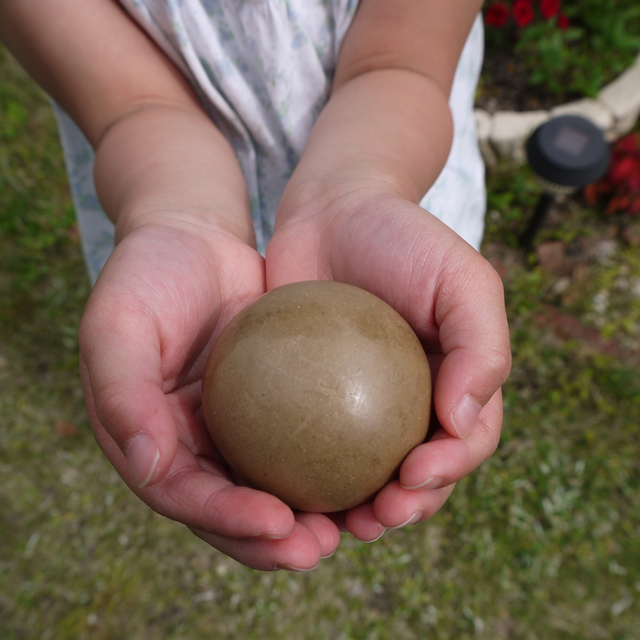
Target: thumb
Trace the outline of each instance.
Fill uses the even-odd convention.
[[[106,315],[90,307],[82,321],[80,340],[82,375],[88,412],[94,429],[104,429],[126,457],[129,472],[125,480],[132,486],[143,487],[158,481],[165,476],[174,459],[178,442],[176,426],[172,411],[163,391],[160,343],[153,322],[145,313],[113,313]]]
[[[508,325],[505,311],[503,285],[497,273],[484,259],[480,258],[460,271],[442,277],[449,280],[439,288],[450,293],[438,297],[435,311],[440,343],[444,357],[439,369],[434,387],[434,405],[439,420],[444,429],[452,435],[463,438],[470,434],[477,421],[481,410],[508,377],[511,366],[511,357]]]

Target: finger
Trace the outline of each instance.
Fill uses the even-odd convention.
[[[313,532],[320,544],[320,548],[321,558],[328,558],[334,554],[340,542],[340,532],[338,528],[330,518],[323,514],[301,512],[296,513],[296,521],[302,524],[308,529]]]
[[[223,536],[245,538],[253,537],[280,538],[289,535],[293,530],[295,520],[291,509],[274,496],[254,489],[234,485],[225,469],[213,460],[195,456],[185,444],[179,442],[171,468],[162,480],[143,488],[138,487],[124,455],[107,431],[98,426],[93,431],[100,447],[127,484],[150,508],[164,516],[192,527]]]
[[[373,515],[383,526],[394,529],[409,526],[425,520],[435,515],[446,501],[456,485],[451,485],[435,490],[425,489],[411,490],[403,489],[397,480],[384,487],[379,493],[373,503]]]
[[[193,527],[221,536],[242,539],[259,537],[267,539],[279,539],[290,535],[295,525],[293,513],[286,505],[272,495],[246,487],[236,486],[225,477],[203,470],[183,470],[173,475],[169,473],[167,478],[143,491],[139,496],[158,513]]]
[[[399,477],[401,486],[406,489],[435,489],[457,482],[470,473],[493,454],[498,445],[500,437],[503,411],[502,402],[502,393],[498,391],[482,410],[477,423],[468,438],[462,439],[452,436],[442,429],[438,430],[428,442],[417,447],[410,452],[403,462]]]
[[[193,533],[212,546],[244,565],[251,568],[264,571],[272,571],[282,569],[298,572],[310,571],[316,567],[321,560],[322,550],[320,542],[314,533],[301,522],[296,522],[293,530],[288,537],[278,540],[271,540],[259,539],[241,540],[224,537],[204,531],[192,528]]]
[[[336,525],[339,532],[347,532],[346,518],[347,512],[345,511],[340,511],[338,512],[333,512],[324,514]]]
[[[377,540],[386,532],[387,528],[378,521],[374,514],[372,502],[368,502],[349,510],[346,515],[346,523],[347,529],[354,537],[363,542],[371,543]]]

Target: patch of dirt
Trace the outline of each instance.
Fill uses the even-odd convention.
[[[577,95],[557,96],[539,87],[530,86],[528,82],[528,73],[521,62],[514,58],[512,54],[496,50],[486,50],[485,53],[480,84],[476,96],[476,106],[491,113],[501,110],[517,111],[546,110],[567,102],[582,97]]]
[[[574,217],[577,210],[584,206],[579,195],[562,198],[551,206],[544,225],[533,244],[533,263],[523,249],[498,238],[489,240],[483,247],[483,254],[494,267],[508,287],[515,273],[528,269],[534,263],[548,276],[546,293],[541,295],[539,308],[533,319],[536,326],[549,332],[560,342],[570,340],[580,342],[585,349],[610,356],[634,366],[640,364],[640,336],[637,332],[605,338],[599,331],[600,325],[618,316],[625,300],[637,306],[640,295],[640,280],[631,267],[622,265],[621,251],[626,247],[640,247],[640,220],[634,217],[620,216],[590,222],[590,232],[568,240],[549,238],[549,231],[584,224]],[[611,278],[610,290],[594,290],[592,282],[604,268],[616,276]],[[585,297],[591,300],[591,311],[586,315],[579,310]]]

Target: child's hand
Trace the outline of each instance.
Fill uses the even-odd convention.
[[[264,292],[264,262],[258,253],[229,234],[171,223],[145,225],[128,235],[117,247],[96,284],[81,324],[81,353],[83,380],[90,418],[98,444],[132,490],[156,512],[183,523],[216,548],[250,567],[268,570],[278,567],[308,569],[335,550],[340,537],[336,526],[324,516],[303,515],[296,518],[289,508],[273,496],[234,484],[203,423],[200,408],[201,379],[211,342],[233,315]]]
[[[360,540],[374,540],[388,528],[395,528],[429,518],[441,507],[453,490],[454,484],[488,458],[498,445],[502,422],[501,387],[510,370],[510,348],[502,285],[496,272],[478,253],[433,216],[416,205],[386,193],[361,189],[324,206],[297,207],[295,212],[284,212],[286,222],[278,228],[268,248],[266,264],[268,290],[295,280],[332,279],[360,286],[387,301],[410,323],[422,341],[433,369],[434,400],[439,426],[431,439],[411,452],[402,465],[399,479],[382,489],[373,502],[347,511],[343,525]]]

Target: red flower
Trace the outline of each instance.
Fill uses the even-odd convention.
[[[540,11],[544,19],[548,20],[557,15],[560,9],[560,0],[541,0],[540,5]]]
[[[640,151],[640,136],[633,132],[624,136],[617,141],[614,146],[614,154],[629,154],[633,155]]]
[[[601,197],[609,200],[604,212],[611,214],[619,212],[634,215],[640,214],[640,136],[636,133],[630,133],[617,141],[613,146],[610,168],[605,178],[593,185],[589,185],[584,192],[586,202],[592,205],[596,204]]]
[[[636,171],[638,171],[640,167],[640,163],[633,157],[625,156],[616,161],[613,162],[609,172],[608,179],[611,185],[617,185],[621,183],[629,181]]]
[[[605,210],[605,214],[612,214],[618,211],[624,211],[629,207],[630,201],[627,195],[621,195],[612,197],[607,206]]]
[[[485,20],[487,25],[500,28],[506,23],[509,15],[509,9],[505,3],[501,2],[494,2],[486,9],[485,16]]]
[[[518,27],[523,28],[527,26],[534,18],[534,12],[530,0],[516,0],[513,6],[513,17]]]
[[[567,16],[561,13],[558,16],[557,20],[559,29],[564,31],[565,30],[571,25]]]

